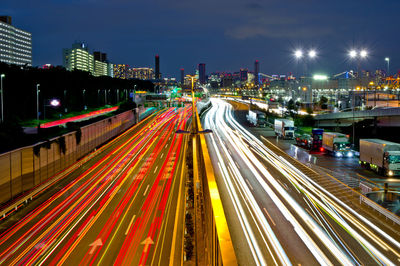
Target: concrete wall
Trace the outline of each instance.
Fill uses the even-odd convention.
[[[76,132],[69,133],[60,137],[52,139],[47,142],[38,143],[32,146],[20,148],[0,155],[0,204],[5,202],[28,190],[32,189],[71,165],[79,159],[110,139],[118,135],[133,125],[137,122],[135,115],[131,110],[86,126],[81,128],[81,141],[77,144]],[[65,153],[61,150],[59,142],[62,137],[65,141]]]

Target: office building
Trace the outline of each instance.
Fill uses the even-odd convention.
[[[131,68],[132,78],[143,80],[149,80],[154,79],[154,71],[152,68],[143,67],[139,68]]]
[[[129,72],[130,66],[125,64],[116,64],[113,66],[113,70],[114,76],[115,78],[124,79],[128,79],[129,75]]]
[[[88,46],[84,43],[77,42],[73,44],[71,49],[63,49],[63,65],[68,71],[79,70],[86,71],[91,73],[94,74],[94,57],[89,51]]]
[[[11,17],[7,16],[0,16],[0,62],[11,64],[32,66],[32,35],[28,32],[12,26],[12,21]]]
[[[184,85],[185,80],[184,69],[185,68],[181,68],[180,70],[181,78],[180,79],[181,85]]]
[[[200,63],[198,66],[199,76],[199,80],[200,84],[205,84],[206,82],[206,72],[205,65],[204,63]]]
[[[248,70],[249,69],[240,69],[240,81],[245,81],[247,80]]]
[[[95,51],[93,54],[94,60],[94,71],[93,75],[96,76],[108,76],[113,77],[113,68],[112,64],[107,61],[107,54],[99,51]]]
[[[159,55],[156,55],[155,58],[155,78],[156,80],[160,80],[161,79],[160,66],[160,60]]]

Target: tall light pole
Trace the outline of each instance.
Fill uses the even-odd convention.
[[[37,121],[39,124],[39,92],[40,92],[39,88],[40,84],[36,84],[36,99],[37,115]]]
[[[386,57],[385,60],[387,63],[387,76],[391,75],[389,74],[390,70],[389,65],[390,67],[390,58],[388,57]]]
[[[3,107],[4,103],[3,98],[4,97],[3,93],[4,95],[3,88],[3,79],[5,76],[5,74],[2,74],[0,75],[1,79],[1,122],[4,123],[4,105]]]

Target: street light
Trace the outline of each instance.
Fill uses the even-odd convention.
[[[366,50],[361,50],[360,53],[360,57],[363,58],[367,57],[368,53]]]
[[[308,54],[309,57],[311,58],[315,58],[317,54],[315,50],[310,50]]]
[[[387,76],[389,76],[389,70],[390,58],[388,57],[386,57],[385,60],[387,63]]]
[[[297,60],[298,59],[299,59],[303,57],[303,52],[300,50],[296,50],[294,54]]]
[[[354,58],[357,57],[357,51],[353,50],[352,49],[349,53],[350,58]]]
[[[40,92],[39,88],[40,84],[36,84],[36,94],[37,98],[36,96],[37,100],[36,98],[37,102],[36,100],[37,110],[37,122],[39,122],[39,92]]]
[[[2,74],[0,75],[1,79],[1,121],[3,124],[4,120],[4,110],[3,103],[4,105],[3,98],[3,79],[5,76],[5,74]]]

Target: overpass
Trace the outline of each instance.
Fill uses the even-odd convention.
[[[400,127],[400,108],[396,107],[388,107],[386,108],[378,108],[371,110],[364,110],[332,113],[316,115],[314,118],[316,122],[318,127],[346,127],[352,125],[352,123],[370,120],[373,125],[380,127]]]

